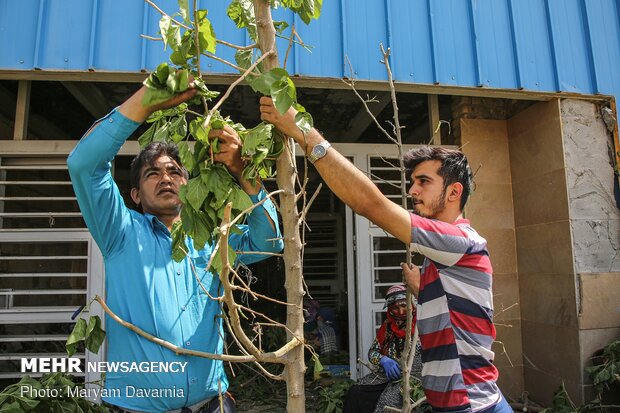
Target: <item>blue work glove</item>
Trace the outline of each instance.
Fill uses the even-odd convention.
[[[380,360],[380,364],[382,368],[383,368],[388,379],[392,381],[398,380],[401,376],[401,371],[399,363],[393,359],[384,355]]]

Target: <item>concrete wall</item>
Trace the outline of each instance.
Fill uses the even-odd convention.
[[[494,271],[493,280],[494,303],[497,338],[494,348],[496,354],[495,363],[500,371],[499,386],[505,394],[515,398],[519,397],[524,390],[519,288],[517,269],[515,227],[509,154],[507,122],[503,120],[460,119],[461,143],[475,174],[475,190],[466,207],[465,216],[470,219],[473,226],[487,241]]]
[[[461,145],[475,173],[476,189],[465,211],[475,228],[487,239],[494,268],[494,294],[497,326],[496,363],[500,369],[500,386],[509,396],[518,397],[523,389],[528,391],[533,401],[549,406],[554,393],[563,381],[574,402],[579,404],[592,399],[592,390],[585,368],[589,365],[592,354],[620,336],[620,211],[614,197],[613,143],[596,104],[582,100],[554,100],[536,103],[506,120],[484,120],[511,116],[506,102],[455,98],[452,109]]]
[[[572,236],[574,265],[577,281],[578,332],[580,347],[580,362],[582,369],[591,364],[590,358],[594,352],[620,336],[620,212],[614,198],[614,172],[611,157],[614,152],[611,136],[602,119],[597,104],[579,100],[562,100],[560,105],[568,192],[568,206]],[[591,396],[589,387],[584,387],[586,399]],[[583,384],[589,383],[587,373],[583,372]]]
[[[578,362],[580,356],[576,296],[576,285],[566,184],[566,173],[559,100],[536,103],[508,121],[511,172],[513,187],[521,311],[525,387],[533,400],[546,405],[550,403],[553,393],[563,381],[572,397],[581,398],[581,370]]]

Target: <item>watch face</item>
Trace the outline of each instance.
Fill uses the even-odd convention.
[[[322,145],[316,145],[313,149],[314,154],[316,158],[320,158],[324,156],[326,153],[326,148]]]

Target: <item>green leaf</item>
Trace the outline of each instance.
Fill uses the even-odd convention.
[[[249,83],[253,90],[267,96],[271,95],[271,88],[273,83],[279,81],[283,79],[288,78],[288,74],[286,70],[281,68],[273,68],[268,73],[264,73],[252,80],[247,79]]]
[[[54,401],[57,403],[53,403],[60,409],[58,413],[76,413],[77,410],[75,404],[69,401]]]
[[[250,207],[254,204],[249,196],[244,190],[239,187],[234,187],[232,190],[230,195],[228,199],[229,202],[232,202],[233,208],[239,211],[242,211]]]
[[[274,102],[274,105],[279,113],[284,114],[291,107],[296,100],[296,90],[294,84],[290,78],[286,77],[287,78],[272,83],[270,90],[270,94]]]
[[[186,30],[181,38],[181,42],[180,46],[171,53],[170,58],[171,62],[178,66],[185,67],[187,66],[187,60],[195,55],[194,40],[194,30]]]
[[[145,147],[153,141],[155,131],[159,127],[159,123],[158,122],[153,124],[138,138],[138,142],[141,149],[145,148]]]
[[[42,386],[40,382],[31,377],[27,375],[22,378],[18,384],[21,386],[23,385],[27,385],[27,386],[39,389],[43,387]]]
[[[185,238],[186,234],[183,228],[182,221],[181,219],[173,224],[171,233],[172,243],[172,257],[175,262],[180,262],[184,259],[187,254],[186,249]]]
[[[320,374],[324,369],[319,359],[315,354],[312,358],[314,362],[314,367],[313,376],[315,380],[319,379],[320,378]]]
[[[21,407],[19,401],[15,401],[7,405],[2,406],[0,409],[0,413],[24,413],[24,411]]]
[[[230,122],[228,118],[224,119],[219,111],[215,111],[212,116],[210,121],[210,125],[211,129],[223,129],[224,125],[233,123],[231,122]]]
[[[105,331],[101,328],[101,320],[99,316],[91,316],[88,325],[86,335],[86,340],[85,344],[87,349],[92,353],[97,354],[104,340],[106,335]]]
[[[207,51],[208,52],[214,54],[216,50],[216,36],[214,30],[210,21],[207,17],[208,11],[206,10],[197,10],[198,26],[198,37],[200,49],[201,52]]]
[[[238,66],[246,70],[252,65],[253,61],[254,49],[249,49],[251,50],[238,50],[235,54],[235,60]]]
[[[284,21],[273,21],[273,24],[275,29],[278,34],[282,34],[282,33],[285,29],[289,27],[289,26],[288,22]]]
[[[221,249],[218,249],[212,261],[211,269],[210,270],[215,273],[220,274],[222,271],[223,267],[221,253]],[[236,254],[230,245],[227,245],[228,261],[231,267],[233,267],[236,259]]]
[[[247,26],[246,21],[244,17],[243,9],[240,2],[237,0],[233,0],[229,5],[227,9],[227,15],[235,24],[239,28],[243,28]]]
[[[158,104],[163,102],[171,98],[175,94],[167,89],[155,89],[147,88],[147,89],[143,97],[142,102],[143,106],[150,106]]]
[[[189,86],[189,74],[187,69],[181,69],[176,72],[177,82],[177,86],[176,92],[181,92],[187,90]]]
[[[153,141],[158,142],[166,142],[169,140],[169,136],[171,123],[170,121],[165,121],[159,128],[155,130],[153,138]]]
[[[36,400],[27,398],[21,398],[20,396],[19,402],[24,410],[26,411],[30,411],[35,410],[38,405],[40,404],[40,400]]]
[[[247,131],[243,139],[242,152],[242,157],[252,156],[263,149],[267,149],[271,146],[273,125],[262,122],[255,127]]]
[[[196,166],[194,155],[191,150],[187,142],[180,142],[178,145],[179,152],[179,156],[184,167],[191,173]]]
[[[189,180],[187,184],[187,192],[186,197],[188,202],[194,209],[196,211],[200,210],[203,203],[209,192],[205,184],[201,179],[201,177],[196,177]]]
[[[82,317],[76,323],[71,334],[69,336],[65,345],[67,353],[69,357],[73,356],[77,350],[77,345],[80,341],[84,340],[86,332],[86,326],[87,328],[86,322]]]
[[[171,72],[167,79],[166,84],[168,90],[174,92],[181,92],[187,90],[189,84],[188,77],[188,73],[187,69],[180,69],[175,72]]]
[[[170,69],[167,63],[164,62],[157,66],[155,73],[155,76],[159,83],[159,87],[165,85],[170,72]]]
[[[187,133],[188,126],[187,125],[187,121],[184,115],[180,115],[174,119],[171,123],[170,130],[170,136],[173,142],[178,143],[182,141],[186,137]]]
[[[181,218],[183,225],[183,227],[193,241],[195,249],[199,250],[203,249],[205,245],[211,238],[211,231],[215,225],[210,221],[208,216],[202,211],[196,211],[190,208],[183,208],[181,212]]]
[[[312,19],[317,19],[320,17],[322,6],[322,0],[281,0],[280,3],[285,7],[290,9],[300,16],[301,19],[308,25]]]
[[[188,25],[191,23],[190,18],[190,13],[188,0],[178,0],[178,5],[180,10],[180,14],[183,19],[184,23]]]
[[[214,164],[207,168],[201,170],[201,178],[208,190],[214,194],[216,199],[215,204],[220,206],[226,200],[233,183],[233,178],[227,170],[222,164]]]
[[[190,133],[196,140],[201,142],[208,146],[210,144],[210,140],[208,136],[209,129],[204,127],[205,117],[198,117],[191,121],[189,127]]]
[[[175,50],[179,48],[181,41],[180,27],[173,22],[169,16],[163,16],[160,20],[159,24],[160,32],[162,36],[164,44],[164,51],[168,45]]]
[[[254,43],[257,39],[257,32],[255,20],[254,6],[252,0],[233,0],[230,4],[227,10],[227,15],[235,24],[239,28],[246,28],[251,39]]]
[[[296,124],[302,132],[307,133],[313,128],[313,119],[310,113],[306,112],[298,112],[295,117],[295,120]]]
[[[206,157],[208,153],[208,145],[206,146],[200,141],[196,141],[196,142],[194,146],[194,158],[195,164],[196,166],[202,164],[205,160]]]

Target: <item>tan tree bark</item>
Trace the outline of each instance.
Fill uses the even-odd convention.
[[[302,275],[302,260],[301,255],[302,245],[299,228],[300,219],[296,201],[295,186],[296,177],[295,148],[293,140],[287,137],[282,137],[285,141],[285,148],[277,161],[277,182],[279,189],[284,190],[280,195],[280,211],[283,223],[285,275],[285,286],[287,293],[287,302],[297,306],[287,306],[287,318],[288,340],[292,339],[292,333],[298,337],[303,337],[303,297],[304,293]],[[298,346],[288,352],[285,373],[287,385],[287,412],[305,413],[305,400],[304,377],[305,370],[304,353],[304,346]],[[262,53],[275,49],[275,31],[272,18],[270,5],[268,0],[253,0],[254,5],[258,36],[258,44]],[[264,61],[264,68],[268,70],[280,66],[276,52]]]

